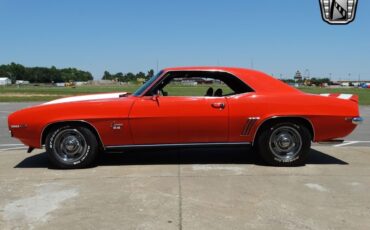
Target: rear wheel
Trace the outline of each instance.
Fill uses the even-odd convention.
[[[261,134],[258,138],[258,149],[261,156],[266,162],[272,165],[277,166],[293,166],[304,165],[311,146],[311,138],[310,133],[305,126],[298,123],[285,122],[274,124],[262,130]]]
[[[77,127],[65,126],[54,129],[47,135],[46,142],[46,148],[50,161],[54,166],[58,168],[67,169],[84,168],[90,166],[97,156],[99,151],[99,147],[97,139],[93,132],[91,132],[88,128],[82,127]]]

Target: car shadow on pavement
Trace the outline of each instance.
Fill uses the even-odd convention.
[[[132,150],[120,153],[102,153],[96,162],[94,166],[112,166],[135,165],[159,165],[182,164],[252,164],[264,166],[266,165],[255,152],[250,149],[242,148],[228,148],[206,149],[199,148],[201,149],[150,149]],[[312,149],[307,160],[307,164],[327,164],[348,165],[348,163],[322,152]],[[16,165],[15,168],[49,168],[49,165],[46,152],[28,157]]]

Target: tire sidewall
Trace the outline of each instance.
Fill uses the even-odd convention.
[[[83,127],[62,126],[52,130],[46,139],[45,145],[49,158],[49,159],[54,166],[65,169],[81,168],[88,167],[95,158],[97,153],[98,145],[95,135],[88,129]],[[54,147],[55,137],[62,131],[68,129],[74,129],[80,132],[84,136],[87,146],[82,156],[79,160],[71,162],[65,162],[60,159],[57,155],[57,153]]]
[[[295,166],[304,165],[306,161],[311,145],[311,136],[309,132],[305,126],[296,123],[290,122],[283,122],[279,123],[276,123],[262,131],[260,136],[258,139],[258,146],[259,152],[263,159],[268,163],[272,165],[279,166]],[[276,129],[283,126],[288,126],[293,128],[297,130],[301,138],[302,144],[301,148],[298,154],[294,158],[290,159],[282,160],[284,159],[279,158],[273,154],[269,146],[269,143],[271,135]]]

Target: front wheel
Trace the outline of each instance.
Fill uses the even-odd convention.
[[[271,126],[262,130],[261,134],[258,138],[258,149],[260,154],[265,161],[270,164],[276,166],[295,166],[304,165],[311,146],[311,137],[310,133],[305,126],[295,123],[286,122],[282,123],[278,123]]]
[[[96,136],[88,128],[82,127],[77,127],[65,126],[54,129],[47,135],[46,142],[46,149],[49,157],[49,161],[57,168],[68,169],[85,168],[92,164],[98,153],[98,142]]]

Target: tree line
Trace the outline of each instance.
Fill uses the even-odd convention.
[[[93,76],[90,72],[81,70],[74,68],[67,68],[59,69],[54,66],[49,68],[45,67],[26,67],[20,64],[13,63],[6,65],[0,65],[0,77],[8,77],[14,84],[18,80],[28,81],[31,83],[56,83],[61,82],[80,81],[84,81],[93,80]]]
[[[7,77],[11,80],[13,84],[18,80],[28,81],[31,83],[54,83],[67,82],[86,81],[93,80],[93,76],[90,72],[81,70],[74,68],[65,68],[59,69],[54,66],[49,68],[45,67],[26,67],[20,64],[13,63],[5,65],[0,65],[0,77]],[[125,74],[120,72],[113,74],[107,71],[105,71],[102,77],[103,80],[111,80],[119,82],[145,81],[154,75],[154,70],[150,69],[147,73],[140,72],[135,74],[130,72]]]
[[[102,80],[112,80],[120,82],[129,82],[136,81],[134,82],[141,81],[145,81],[152,77],[154,74],[154,70],[152,69],[148,71],[147,74],[140,72],[136,74],[130,72],[125,74],[124,74],[121,72],[120,72],[113,74],[107,71],[105,71],[102,77]]]

